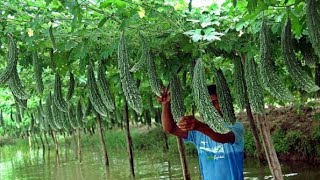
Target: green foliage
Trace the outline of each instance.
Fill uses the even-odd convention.
[[[256,148],[252,133],[253,132],[245,131],[244,138],[245,139],[244,144],[245,142],[244,147],[244,149],[245,153],[251,155],[255,155],[256,153]]]
[[[286,138],[286,136],[285,132],[279,129],[277,129],[274,133],[273,131],[272,139],[273,137],[273,141],[275,148],[276,152],[279,153],[285,154],[289,153],[289,150],[290,146],[288,141],[287,143],[285,136]]]

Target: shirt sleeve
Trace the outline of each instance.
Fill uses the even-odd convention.
[[[234,124],[234,125],[230,127],[230,130],[234,133],[235,137],[235,144],[244,144],[244,128],[242,123],[238,121]]]

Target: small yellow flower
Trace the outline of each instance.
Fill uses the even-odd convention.
[[[33,30],[29,28],[27,34],[28,32],[28,36],[31,37],[34,35]]]
[[[145,16],[145,10],[142,8],[140,8],[140,10],[138,12],[140,18],[146,17]]]

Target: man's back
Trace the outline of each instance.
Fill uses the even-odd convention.
[[[197,147],[199,158],[199,162],[201,174],[204,180],[239,180],[243,179],[243,156],[244,140],[243,136],[244,130],[242,123],[237,122],[229,128],[235,135],[235,143],[218,143],[214,141],[209,137],[199,131],[189,131],[188,136],[185,140],[187,142],[192,142]]]

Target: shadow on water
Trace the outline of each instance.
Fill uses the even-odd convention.
[[[110,169],[106,171],[103,165],[100,149],[96,147],[87,147],[83,148],[83,160],[81,164],[77,159],[75,151],[70,147],[67,149],[61,147],[59,161],[54,150],[45,149],[47,150],[38,149],[22,151],[23,150],[7,150],[0,152],[0,174],[1,180],[21,179],[26,180],[89,180],[93,179],[98,180],[113,180],[130,179],[130,173],[127,155],[123,152],[110,151]],[[136,179],[142,180],[155,179],[164,179],[168,180],[182,179],[182,173],[180,165],[179,154],[172,154],[156,153],[150,151],[146,152],[135,152],[135,163]],[[289,162],[282,164],[282,169],[286,179],[293,180],[316,180],[320,179],[320,172],[318,167],[299,162]],[[250,159],[246,159],[244,166],[245,179],[271,179],[269,170],[267,165],[262,165],[257,161]],[[192,180],[197,180],[201,179],[199,172],[197,157],[188,156],[188,164]]]

